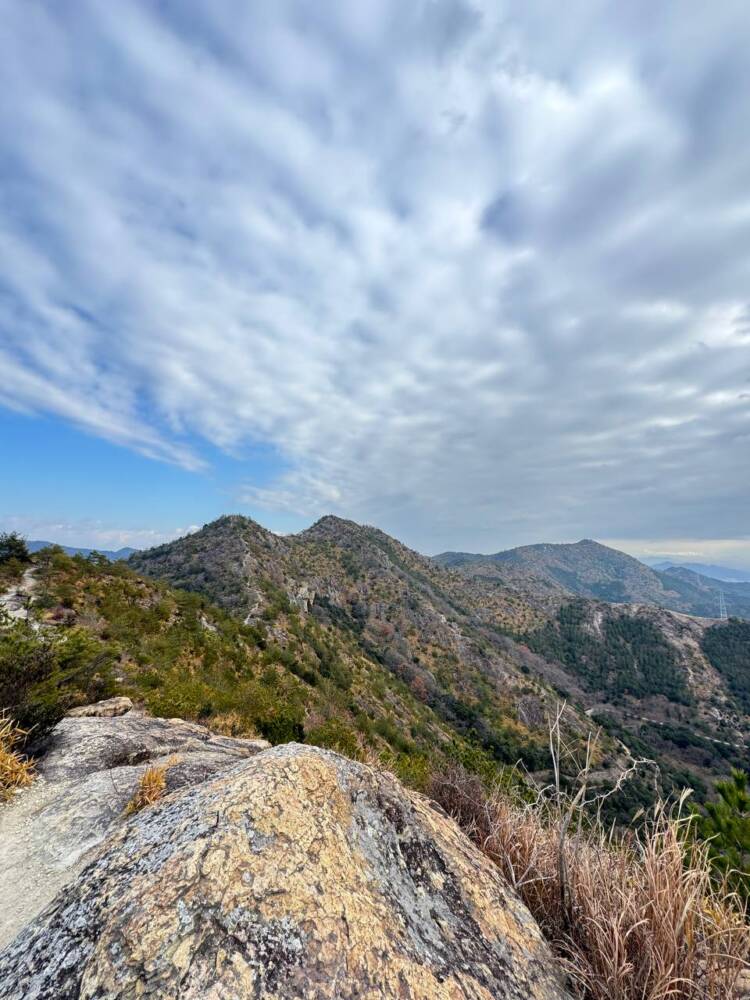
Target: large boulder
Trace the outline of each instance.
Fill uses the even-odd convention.
[[[290,1000],[404,998],[415,1000],[561,1000],[566,996],[554,961],[529,913],[502,882],[497,871],[443,812],[419,795],[405,791],[394,778],[324,750],[291,744],[261,753],[198,785],[178,790],[117,828],[76,880],[0,954],[0,997],[20,1000],[150,998],[192,1000]]]
[[[65,717],[53,731],[51,749],[39,763],[37,781],[0,808],[0,949],[9,942],[18,930],[44,908],[64,885],[82,869],[96,847],[125,820],[124,811],[148,766],[164,766],[167,792],[199,782],[268,747],[268,742],[225,738],[211,734],[206,728],[179,720],[152,719],[132,712],[109,718],[109,703],[105,703],[106,716]]]

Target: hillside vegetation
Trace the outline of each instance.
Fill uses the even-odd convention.
[[[418,684],[410,684],[366,650],[357,636],[333,624],[328,614],[303,614],[278,587],[266,585],[264,612],[248,623],[197,594],[174,588],[162,581],[142,578],[121,562],[73,556],[51,548],[34,556],[35,592],[32,622],[20,621],[0,631],[0,701],[37,743],[68,708],[116,694],[131,695],[156,716],[194,719],[227,734],[258,734],[276,744],[296,740],[337,749],[351,756],[382,755],[410,783],[423,788],[433,770],[454,761],[488,777],[525,755],[532,764],[545,763],[543,738],[496,711],[499,727],[492,730],[475,705],[454,699],[430,699]]]
[[[747,725],[745,684],[750,637],[745,622],[705,623],[649,605],[613,605],[583,598],[564,601],[548,612],[497,582],[442,568],[375,529],[328,517],[296,536],[277,537],[246,518],[226,517],[187,537],[122,562],[43,549],[12,578],[28,588],[28,617],[0,627],[0,703],[31,737],[25,750],[41,754],[73,718],[49,732],[70,707],[124,693],[157,718],[197,720],[220,735],[263,736],[274,744],[300,742],[334,749],[348,757],[384,766],[443,805],[497,866],[507,884],[519,893],[568,969],[580,1000],[666,1000],[709,1000],[729,992],[748,949],[741,908],[723,881],[747,896],[747,881],[721,860],[747,858],[747,797],[745,777],[738,772],[694,827],[651,806],[661,797],[692,788],[702,800],[715,778],[743,765]],[[167,763],[144,771],[127,809],[147,814],[169,786]],[[692,843],[693,828],[706,832],[722,850]],[[641,828],[613,833],[610,823],[635,817]],[[16,728],[6,742],[12,755],[24,743]],[[165,725],[131,713],[138,724]]]
[[[383,756],[412,786],[426,788],[436,770],[457,762],[489,781],[516,765],[545,782],[549,770],[548,720],[564,700],[566,740],[582,749],[592,728],[603,728],[590,780],[606,789],[627,769],[632,777],[607,804],[607,815],[625,820],[660,795],[691,787],[702,800],[715,780],[744,765],[748,720],[742,697],[742,652],[735,649],[733,626],[704,624],[650,606],[610,605],[583,599],[564,602],[548,613],[496,581],[442,568],[378,530],[328,516],[297,536],[278,537],[245,517],[225,517],[180,540],[133,556],[128,564],[46,550],[34,555],[32,618],[0,633],[0,696],[19,722],[38,741],[66,708],[117,693],[129,694],[157,716],[197,719],[226,734],[256,733],[275,743],[297,740],[337,749],[353,757]]]
[[[652,605],[616,605],[559,595],[550,605],[490,576],[442,567],[376,529],[328,516],[298,535],[278,537],[245,517],[226,517],[185,538],[132,557],[130,564],[141,572],[202,593],[250,623],[276,616],[278,600],[288,600],[303,618],[323,623],[400,681],[451,730],[469,738],[500,763],[519,761],[532,771],[546,766],[546,724],[558,700],[567,701],[570,737],[580,742],[593,726],[602,725],[605,735],[596,779],[608,782],[635,756],[653,761],[609,805],[614,815],[627,816],[653,801],[656,790],[669,794],[689,785],[702,798],[715,780],[740,763],[748,730],[747,712],[701,649],[708,622],[678,616]],[[623,555],[639,571],[642,564]]]
[[[275,621],[285,601],[300,621],[317,625],[399,683],[454,731],[470,737],[499,762],[514,763],[520,759],[532,770],[547,765],[546,719],[557,698],[553,689],[522,670],[521,655],[497,628],[527,627],[537,620],[520,600],[503,592],[481,594],[378,530],[328,516],[297,536],[278,537],[246,518],[226,517],[183,539],[133,557],[129,564],[139,571],[205,594],[248,622]],[[579,719],[581,736],[586,727]]]

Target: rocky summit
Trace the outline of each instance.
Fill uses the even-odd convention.
[[[156,723],[128,714],[116,718],[91,716],[65,720],[58,729],[57,770],[47,780],[65,796],[64,759],[89,761],[102,752],[102,737],[111,737],[110,769],[128,745],[132,754],[145,744],[190,758],[190,750],[208,753],[213,762],[198,781],[176,787],[156,804],[126,819],[116,810],[106,838],[79,871],[73,862],[70,882],[0,955],[0,998],[43,1000],[145,997],[224,1000],[247,998],[471,998],[475,1000],[562,1000],[567,996],[554,960],[529,913],[501,881],[498,872],[441,810],[417,793],[405,790],[395,778],[323,749],[293,744],[263,750],[236,740],[212,747],[206,733],[171,733],[145,735],[142,728]],[[75,744],[69,739],[71,726],[77,726]],[[12,808],[22,808],[23,794]]]

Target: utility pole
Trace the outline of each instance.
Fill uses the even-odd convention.
[[[724,593],[721,589],[719,592],[719,619],[723,621],[728,620],[728,617]]]

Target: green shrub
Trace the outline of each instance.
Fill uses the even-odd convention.
[[[72,629],[53,636],[37,634],[26,622],[17,622],[0,633],[0,708],[6,708],[22,729],[33,730],[34,740],[44,735],[73,705],[107,698],[114,690],[112,675],[113,653],[108,647],[95,640],[82,629]]]
[[[321,725],[309,731],[306,735],[306,742],[318,746],[329,748],[356,760],[360,755],[360,747],[355,732],[339,718],[330,718]]]
[[[295,712],[291,707],[284,707],[269,717],[257,719],[257,727],[261,734],[274,745],[284,744],[290,742],[304,742],[304,729],[300,713]]]
[[[706,803],[704,811],[696,811],[696,826],[698,834],[709,843],[709,856],[716,872],[728,882],[745,900],[750,901],[750,790],[747,773],[734,769],[731,778],[716,784],[717,800]]]

